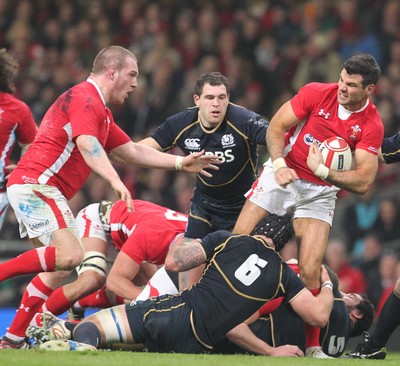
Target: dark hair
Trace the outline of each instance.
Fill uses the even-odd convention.
[[[4,47],[0,51],[0,90],[7,93],[11,93],[15,92],[15,79],[17,75],[19,67],[18,61],[9,53],[8,53]]]
[[[361,335],[363,332],[368,330],[371,326],[373,322],[374,318],[374,307],[370,300],[364,295],[361,295],[362,299],[359,304],[354,307],[364,316],[360,319],[356,320],[353,328],[351,333],[351,337],[355,337]]]
[[[344,61],[343,66],[347,73],[351,75],[358,74],[362,76],[363,80],[362,84],[364,88],[368,85],[377,83],[381,74],[380,68],[377,62],[373,56],[369,54],[359,54],[355,55]]]
[[[207,73],[203,74],[196,80],[194,90],[194,94],[199,96],[202,94],[203,88],[205,84],[209,84],[213,86],[225,85],[227,92],[228,96],[230,93],[230,88],[229,83],[227,78],[219,72],[209,72],[211,73]]]

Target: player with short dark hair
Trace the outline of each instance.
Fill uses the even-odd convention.
[[[202,238],[209,233],[218,230],[225,230],[232,231],[245,201],[244,195],[256,178],[258,173],[258,155],[257,146],[266,144],[265,135],[268,122],[258,114],[230,102],[230,88],[228,79],[219,72],[211,72],[200,75],[195,83],[193,97],[195,105],[169,117],[155,130],[151,136],[139,142],[160,151],[167,151],[178,146],[186,156],[205,149],[207,155],[213,153],[219,157],[221,162],[219,169],[212,177],[202,177],[197,175],[195,188],[191,201],[188,225],[185,234],[186,238]],[[181,288],[187,288],[197,280],[203,269],[199,268],[188,273],[181,273],[179,277]]]
[[[230,91],[228,79],[220,73],[214,72],[201,75],[195,82],[194,93],[195,106],[167,118],[154,132],[152,136],[138,142],[166,152],[177,145],[186,156],[204,149],[207,154],[212,153],[218,156],[221,161],[220,169],[210,177],[203,177],[197,176],[196,185],[191,205],[188,225],[185,236],[191,238],[201,238],[213,231],[225,229],[232,230],[245,199],[244,195],[251,186],[257,175],[258,162],[257,145],[265,145],[265,134],[268,122],[256,113],[234,104],[229,101]]]
[[[283,214],[288,209],[293,209],[294,213],[293,223],[299,250],[299,263],[301,277],[308,289],[316,293],[320,290],[319,275],[319,268],[322,263],[332,224],[336,202],[337,192],[341,189],[360,194],[367,192],[373,184],[378,168],[377,156],[383,139],[383,125],[377,109],[370,99],[380,75],[380,69],[374,57],[369,54],[358,54],[345,61],[337,83],[310,83],[301,88],[291,100],[283,104],[273,117],[267,130],[267,147],[271,157],[264,165],[263,172],[247,195],[247,200],[232,232],[248,234],[259,220],[270,213]],[[318,144],[335,135],[344,138],[353,152],[353,169],[346,171],[336,171],[325,166]],[[309,340],[307,353],[312,357],[320,358],[325,357],[318,346],[318,330],[315,330],[313,339]]]

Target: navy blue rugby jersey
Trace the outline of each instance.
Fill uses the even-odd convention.
[[[193,331],[198,340],[206,347],[210,348],[225,336],[227,332],[256,312],[264,303],[276,297],[283,296],[290,302],[297,294],[304,290],[304,285],[295,273],[267,243],[260,238],[244,235],[236,235],[224,230],[220,230],[207,235],[201,242],[206,254],[208,261],[205,271],[199,282],[190,289],[183,291],[181,295],[185,302],[189,303],[192,309],[191,320]]]
[[[334,357],[340,357],[343,353],[351,335],[352,327],[351,321],[349,315],[348,309],[339,291],[334,292],[334,302],[332,311],[327,325],[323,328],[321,328],[320,339],[320,343],[325,354]]]
[[[217,127],[211,130],[207,129],[201,124],[198,114],[199,108],[195,107],[189,108],[166,119],[164,123],[159,126],[151,136],[161,147],[164,152],[178,146],[186,155],[204,150],[218,156],[222,162],[219,166],[219,170],[210,172],[214,175],[210,178],[198,174],[196,186],[200,193],[217,201],[237,198],[242,199],[244,194],[249,190],[257,175],[257,168],[258,160],[257,145],[266,145],[266,130],[269,123],[258,114],[237,105],[229,103],[225,120]]]
[[[383,158],[387,164],[395,163],[396,162],[400,161],[400,134],[398,133],[390,137],[384,138],[381,148],[381,153]]]

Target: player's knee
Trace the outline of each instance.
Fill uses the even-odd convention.
[[[83,296],[87,295],[103,287],[105,283],[105,277],[101,276],[97,273],[93,271],[86,271],[84,272],[79,274],[78,278],[75,282],[76,284],[75,288],[79,288],[82,295]]]
[[[69,251],[63,250],[59,248],[56,248],[56,265],[57,269],[62,270],[72,270],[76,268],[76,267],[80,265],[83,259],[83,251],[78,250],[76,251]]]

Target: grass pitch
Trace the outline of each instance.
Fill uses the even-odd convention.
[[[313,365],[321,363],[325,364],[329,363],[340,366],[354,366],[383,365],[394,366],[400,364],[400,353],[389,353],[384,361],[370,360],[338,359],[327,360],[303,358],[271,358],[260,356],[232,355],[195,355],[173,354],[165,354],[138,352],[103,351],[95,352],[61,352],[29,350],[0,350],[0,365],[9,366],[103,366],[121,366],[125,365],[140,366],[163,366],[167,365],[176,366],[261,366],[269,365],[278,366],[302,366]]]

